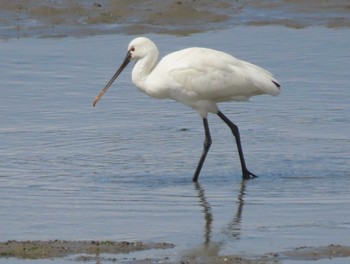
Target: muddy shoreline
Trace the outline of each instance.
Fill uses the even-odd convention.
[[[160,243],[128,242],[124,241],[120,242],[110,241],[67,241],[63,240],[41,241],[18,241],[13,240],[5,242],[0,242],[0,258],[35,259],[50,259],[67,257],[73,255],[75,261],[96,261],[113,262],[118,261],[118,254],[127,254],[138,251],[143,251],[152,249],[161,250],[171,249],[175,247],[174,244],[162,242]],[[342,257],[350,257],[350,246],[336,245],[332,245],[317,247],[300,247],[289,251],[279,252],[270,252],[260,256],[249,256],[239,255],[217,256],[213,257],[209,256],[202,257],[198,256],[188,256],[180,257],[180,260],[172,260],[168,257],[161,259],[145,259],[137,260],[137,263],[153,263],[161,261],[168,263],[252,263],[280,263],[284,260],[293,260],[306,261],[337,258]],[[104,254],[110,254],[115,255],[112,257],[104,256]]]
[[[82,36],[102,34],[134,34],[157,33],[183,35],[210,30],[219,30],[234,26],[247,25],[253,26],[270,25],[280,25],[295,28],[302,28],[310,26],[322,26],[336,28],[350,26],[350,6],[349,2],[342,0],[329,1],[325,0],[313,1],[288,0],[268,1],[261,2],[256,0],[236,1],[223,0],[219,1],[197,0],[156,1],[152,0],[141,1],[107,0],[84,1],[80,0],[70,1],[66,0],[54,1],[15,0],[13,1],[3,1],[0,5],[0,38],[5,39],[10,38],[33,37],[49,37]]]
[[[173,248],[175,245],[168,243],[153,243],[133,242],[121,241],[123,242],[107,241],[71,241],[63,240],[41,241],[18,241],[13,240],[0,243],[0,257],[13,257],[23,259],[42,259],[59,258],[71,255],[85,254],[89,255],[110,254],[124,254],[132,252],[153,249],[166,249]]]

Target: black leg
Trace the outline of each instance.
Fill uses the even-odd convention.
[[[242,168],[243,179],[248,179],[257,177],[257,176],[249,171],[246,166],[242,148],[241,143],[239,131],[238,127],[227,118],[223,113],[219,111],[217,114],[230,128],[235,138],[237,146]]]
[[[205,134],[205,138],[203,150],[202,154],[192,180],[193,182],[197,182],[198,180],[199,175],[204,162],[211,145],[212,141],[209,128],[208,122],[207,118],[203,118],[203,122]]]

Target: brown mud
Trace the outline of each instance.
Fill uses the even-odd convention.
[[[75,255],[75,261],[94,261],[113,262],[118,261],[118,254],[128,254],[133,252],[154,249],[163,250],[175,248],[175,244],[167,243],[121,242],[109,241],[67,241],[63,240],[41,241],[13,241],[0,242],[0,257],[7,258],[32,259],[49,259],[66,257],[71,255]],[[186,255],[175,261],[167,257],[163,259],[153,259],[149,258],[140,260],[132,259],[132,263],[155,263],[160,261],[163,263],[181,263],[185,264],[196,263],[241,263],[245,264],[268,263],[283,263],[283,260],[313,261],[324,259],[330,259],[342,257],[350,257],[350,246],[336,245],[332,245],[317,247],[300,247],[289,251],[279,252],[272,252],[259,256],[230,255],[228,256],[215,256],[196,254],[194,256]],[[115,256],[107,257],[102,254],[111,254]]]
[[[132,242],[128,242],[124,241],[120,242],[110,241],[71,241],[61,240],[39,241],[20,241],[13,240],[5,242],[0,242],[0,257],[12,257],[24,259],[47,259],[64,257],[70,255],[85,254],[89,255],[110,254],[124,254],[132,252],[153,249],[166,249],[173,248],[175,245],[168,243],[154,243]]]
[[[295,28],[301,28],[309,26],[344,27],[350,27],[350,3],[345,0],[312,0],[308,1],[294,0],[261,1],[255,0],[222,0],[218,1],[204,0],[178,0],[168,1],[146,0],[97,0],[93,1],[73,0],[54,1],[50,0],[39,1],[31,0],[5,0],[0,2],[0,38],[27,37],[49,37],[82,36],[101,34],[115,34],[119,33],[128,34],[162,33],[183,35],[210,30],[218,30],[234,26],[245,25],[280,25]]]

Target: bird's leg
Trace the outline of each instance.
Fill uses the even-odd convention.
[[[248,179],[257,177],[257,176],[249,171],[246,166],[242,148],[241,143],[239,131],[238,127],[231,121],[220,111],[218,111],[217,115],[229,126],[235,138],[237,146],[240,159],[241,163],[242,171],[243,175],[243,179]]]
[[[202,154],[192,180],[193,182],[197,182],[201,169],[204,163],[206,157],[211,145],[212,141],[209,128],[208,122],[207,118],[203,118],[203,123],[204,127],[205,135],[204,145]]]

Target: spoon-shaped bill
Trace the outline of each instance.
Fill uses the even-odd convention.
[[[95,107],[95,106],[100,99],[107,90],[112,84],[119,75],[128,64],[131,60],[131,54],[132,53],[128,52],[122,64],[116,72],[111,79],[98,95],[96,96],[94,101],[93,102],[93,107]]]

